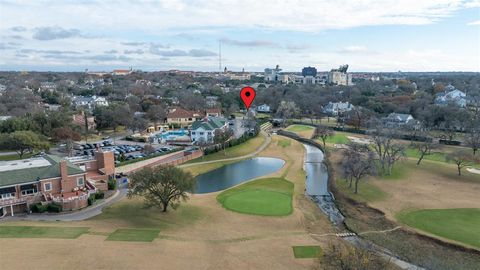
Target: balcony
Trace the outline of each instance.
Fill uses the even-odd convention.
[[[13,197],[15,198],[0,199],[0,207],[5,206],[16,205],[25,203],[29,202],[29,203],[37,201],[39,201],[40,198],[41,200],[41,193],[35,193],[33,194],[22,196],[19,198]]]

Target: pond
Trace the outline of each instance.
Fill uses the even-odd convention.
[[[195,193],[200,194],[214,192],[223,190],[249,180],[276,172],[281,168],[282,168],[285,162],[281,159],[265,157],[259,157],[241,161],[226,165],[222,167],[197,176],[196,178],[197,182]]]

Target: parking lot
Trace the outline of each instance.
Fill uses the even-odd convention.
[[[150,156],[159,155],[169,153],[173,151],[179,147],[167,146],[157,146],[134,144],[115,144],[109,140],[104,140],[104,141],[93,143],[79,144],[75,145],[74,150],[75,148],[74,156],[93,156],[95,150],[100,149],[107,151],[113,151],[115,158],[115,163],[118,164],[124,161],[128,161],[136,159],[143,158]]]

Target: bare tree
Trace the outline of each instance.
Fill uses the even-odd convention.
[[[299,109],[295,103],[296,102],[290,101],[281,101],[281,102],[277,110],[277,116],[283,119],[283,123],[285,124],[287,119],[290,118],[291,118],[297,115],[299,111]]]
[[[326,150],[326,139],[334,135],[334,131],[325,126],[321,125],[319,125],[315,130],[315,136],[319,137],[322,140],[324,151]]]
[[[451,153],[446,156],[446,161],[455,163],[457,165],[458,175],[461,176],[461,169],[471,164],[474,160],[474,156],[463,151],[457,151],[455,152]]]
[[[355,184],[354,193],[357,194],[358,192],[358,184],[361,179],[368,175],[374,175],[376,172],[375,156],[368,146],[354,143],[350,143],[348,148],[345,152],[345,156],[342,165],[342,169],[346,178],[350,179],[349,187],[353,186],[352,185],[352,181],[355,180]]]
[[[392,171],[393,165],[405,155],[405,146],[394,142],[394,137],[399,131],[395,129],[387,129],[377,120],[373,122],[373,129],[370,134],[373,142],[374,149],[377,155],[378,160],[379,160],[382,173],[385,174],[390,175]]]
[[[476,155],[476,153],[480,147],[480,128],[471,128],[465,136],[465,144],[471,148],[472,148],[473,152],[473,155]]]
[[[157,125],[159,122],[163,122],[166,118],[167,115],[166,110],[163,106],[159,105],[153,105],[151,106],[150,106],[146,114],[147,118],[154,123],[155,128],[156,130]]]
[[[436,145],[430,140],[425,140],[425,141],[414,143],[413,145],[416,149],[419,152],[420,156],[417,162],[417,165],[420,165],[421,162],[426,155],[430,155],[432,150],[436,148]]]
[[[226,145],[229,140],[233,134],[232,130],[227,128],[226,130],[217,129],[214,133],[214,142],[221,145],[224,152],[224,155],[226,155]]]

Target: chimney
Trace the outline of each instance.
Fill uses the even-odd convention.
[[[67,181],[68,179],[68,173],[67,164],[66,160],[61,160],[59,164],[60,170],[61,179],[60,184],[60,188],[63,193],[63,183]]]

